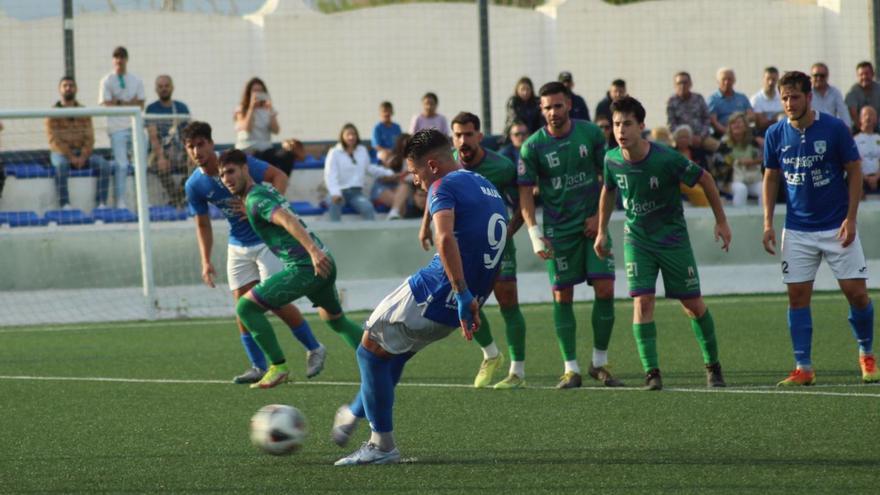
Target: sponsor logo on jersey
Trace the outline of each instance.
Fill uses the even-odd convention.
[[[781,152],[784,153],[788,151],[791,147],[790,145],[786,145],[781,148]]]
[[[562,185],[562,177],[552,177],[551,180],[552,186],[554,190],[558,190],[561,189]]]
[[[816,153],[821,155],[825,153],[827,148],[827,144],[825,140],[818,140],[814,142],[814,149]]]
[[[581,158],[586,158],[588,155],[588,149],[586,145],[582,143],[579,147],[579,153]]]
[[[649,180],[650,182],[650,189],[655,190],[659,188],[659,181],[658,177],[655,176],[651,176]]]
[[[518,163],[517,172],[519,176],[524,176],[526,173],[526,166],[523,160],[519,158]]]

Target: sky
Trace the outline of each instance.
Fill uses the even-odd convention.
[[[62,12],[62,0],[0,0],[0,10],[8,16],[22,20],[35,19],[47,17],[60,16]],[[215,12],[215,5],[218,12],[228,14],[237,12],[240,16],[257,10],[265,0],[183,0],[184,10],[191,11],[209,13]],[[158,10],[163,4],[163,0],[73,0],[74,10],[74,15],[89,12],[109,12],[111,4],[119,10],[128,10],[149,9]]]

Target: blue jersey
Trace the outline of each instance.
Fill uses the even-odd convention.
[[[847,214],[849,197],[844,165],[859,159],[858,149],[845,124],[840,120],[828,114],[815,112],[815,121],[803,132],[797,130],[786,120],[778,122],[771,126],[765,134],[764,164],[767,169],[781,169],[786,184],[787,198],[786,229],[801,231],[821,231],[839,228]]]
[[[233,197],[229,191],[223,184],[218,176],[209,176],[202,171],[201,167],[197,167],[186,181],[185,188],[186,196],[191,212],[196,215],[209,215],[209,203],[217,207],[226,217],[230,225],[229,244],[237,246],[250,246],[257,245],[263,242],[253,230],[246,217],[241,217],[233,211],[230,203]],[[249,173],[256,183],[262,183],[269,164],[248,155],[247,160]]]
[[[461,257],[465,280],[472,295],[482,305],[491,293],[503,251],[507,241],[507,209],[501,195],[489,181],[478,174],[465,170],[459,170],[449,174],[432,184],[428,195],[431,216],[442,210],[454,210],[454,231]],[[410,277],[409,283],[415,299],[420,304],[425,303],[423,314],[425,318],[453,327],[459,326],[456,303],[450,282],[446,274],[438,253],[430,263]]]

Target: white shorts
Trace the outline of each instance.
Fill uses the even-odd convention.
[[[837,237],[838,229],[815,232],[809,232],[784,229],[782,235],[782,270],[783,282],[787,284],[814,281],[821,260],[824,257],[836,279],[840,280],[853,279],[868,279],[868,272],[865,257],[860,243],[860,239],[857,233],[852,244],[845,248],[842,247],[841,242]]]
[[[377,343],[386,351],[392,354],[400,354],[419,351],[431,343],[444,338],[456,329],[422,317],[425,304],[418,304],[415,300],[407,280],[382,300],[366,322],[365,327],[370,339]]]
[[[242,246],[228,245],[227,260],[227,277],[230,290],[234,291],[252,282],[258,282],[266,279],[283,269],[283,264],[268,248],[264,243],[246,247]]]

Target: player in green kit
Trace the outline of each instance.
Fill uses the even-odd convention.
[[[564,373],[556,387],[561,389],[581,387],[582,379],[576,355],[576,322],[573,309],[573,286],[585,281],[593,287],[595,296],[592,311],[593,351],[589,374],[607,386],[623,386],[621,382],[612,376],[607,367],[607,353],[614,322],[614,286],[615,268],[613,258],[599,259],[592,248],[598,225],[598,206],[601,176],[606,141],[603,132],[591,122],[570,119],[571,95],[567,87],[560,82],[549,82],[539,90],[541,111],[548,124],[533,134],[522,146],[518,172],[521,208],[534,252],[546,261],[554,296],[554,319],[556,334],[564,362]],[[543,229],[537,225],[532,188],[539,185],[543,206]]]
[[[272,363],[260,382],[252,384],[251,388],[270,388],[287,380],[289,373],[285,358],[270,323],[264,314],[267,310],[280,307],[306,295],[319,310],[320,317],[336,332],[342,335],[362,335],[363,329],[346,318],[342,310],[335,285],[336,266],[323,244],[292,211],[285,197],[272,188],[254,183],[247,169],[247,157],[242,151],[233,149],[225,152],[220,156],[220,179],[233,195],[242,199],[249,222],[255,232],[284,265],[284,269],[255,286],[239,299],[236,308],[237,315]]]
[[[698,183],[703,187],[716,219],[714,231],[715,241],[722,240],[722,249],[727,252],[731,239],[731,233],[714,179],[697,165],[668,147],[647,141],[643,137],[645,110],[635,98],[626,97],[611,104],[613,130],[619,146],[606,154],[604,169],[605,179],[600,201],[599,229],[594,244],[595,253],[604,258],[611,255],[608,223],[616,201],[617,191],[621,191],[626,217],[624,229],[624,257],[630,296],[634,298],[633,331],[646,377],[646,390],[662,390],[656,343],[656,328],[653,318],[657,274],[662,271],[666,297],[679,299],[701,348],[706,369],[708,387],[725,387],[718,355],[718,349],[713,319],[701,296],[699,276],[690,243],[682,206],[680,182],[692,187]]]
[[[484,135],[480,132],[481,124],[478,116],[467,112],[460,112],[451,122],[455,159],[466,169],[481,175],[490,181],[501,194],[507,205],[514,212],[507,227],[507,242],[500,261],[500,268],[493,290],[506,326],[506,334],[511,360],[510,374],[495,385],[494,389],[511,389],[524,387],[525,331],[525,320],[519,307],[516,277],[516,252],[512,237],[522,224],[522,217],[519,210],[516,166],[507,158],[480,145]],[[474,340],[482,347],[484,358],[474,382],[476,389],[490,386],[496,372],[505,362],[495,343],[485,314],[481,313],[481,329],[474,334]],[[423,248],[429,249],[431,241],[430,216],[425,214],[419,235]]]

